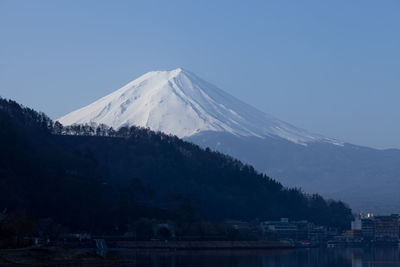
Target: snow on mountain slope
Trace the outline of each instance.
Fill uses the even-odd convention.
[[[228,132],[238,136],[254,136],[262,138],[266,136],[279,137],[296,143],[305,145],[310,142],[327,142],[339,145],[343,144],[336,140],[309,133],[264,113],[239,100],[188,71],[179,68],[171,71],[153,71],[145,74],[116,91],[98,100],[87,106],[72,112],[58,119],[64,125],[91,123],[105,124],[117,129],[121,127],[135,125],[149,128],[153,130],[175,135],[182,138],[192,136],[198,133],[206,131]]]

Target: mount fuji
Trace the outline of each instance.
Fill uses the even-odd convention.
[[[254,108],[186,70],[179,68],[169,71],[152,71],[141,76],[114,92],[82,108],[72,112],[58,119],[63,125],[82,124],[105,124],[116,129],[125,126],[136,126],[147,127],[153,130],[175,135],[204,147],[208,147],[233,156],[252,165],[260,171],[265,172],[285,185],[300,187],[305,191],[320,193],[326,197],[339,198],[349,203],[355,211],[398,212],[400,208],[400,197],[397,193],[400,189],[400,150],[379,150],[353,145],[303,130]]]
[[[288,140],[295,143],[305,145],[310,142],[325,142],[337,144],[342,144],[335,140],[312,134],[279,120],[256,109],[232,96],[188,71],[179,68],[171,71],[153,71],[145,74],[116,91],[100,99],[57,120],[66,125],[88,123],[106,124],[116,129],[125,126],[138,126],[147,127],[153,130],[175,135],[181,138],[186,138],[205,131],[230,133],[236,136],[252,136],[262,138],[266,136],[274,136]]]

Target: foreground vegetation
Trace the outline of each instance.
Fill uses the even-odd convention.
[[[46,115],[24,107],[13,101],[0,99],[0,210],[6,209],[7,219],[0,220],[0,233],[2,237],[26,234],[41,230],[55,233],[75,231],[85,231],[93,233],[122,233],[135,230],[146,239],[146,221],[173,222],[178,233],[185,235],[211,233],[229,235],[229,228],[219,223],[226,219],[253,220],[273,220],[286,216],[291,220],[308,220],[317,224],[342,229],[348,228],[352,217],[350,208],[340,201],[325,200],[319,195],[306,195],[299,190],[286,188],[276,181],[231,157],[196,146],[175,137],[137,127],[123,128],[116,131],[105,126],[77,126],[65,127],[49,119]]]

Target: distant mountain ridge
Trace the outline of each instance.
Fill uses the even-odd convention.
[[[400,197],[398,193],[400,189],[400,150],[396,149],[381,150],[353,145],[346,143],[342,146],[319,142],[310,143],[306,146],[299,145],[286,140],[269,137],[263,139],[252,137],[238,137],[228,133],[204,132],[185,139],[204,147],[208,147],[237,158],[244,162],[251,163],[257,170],[267,173],[285,185],[299,187],[305,192],[317,192],[328,198],[341,199],[348,203],[355,212],[371,212],[378,214],[400,213]]]

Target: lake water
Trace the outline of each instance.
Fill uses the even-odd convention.
[[[339,248],[329,249],[313,248],[311,249],[275,250],[239,250],[229,251],[225,250],[211,251],[191,251],[161,252],[143,252],[132,250],[125,250],[110,252],[110,257],[117,257],[123,259],[136,259],[137,266],[148,267],[251,267],[268,267],[272,266],[295,267],[301,266],[308,267],[320,267],[324,266],[333,267],[341,266],[346,267],[389,267],[400,266],[400,250],[397,248]]]

